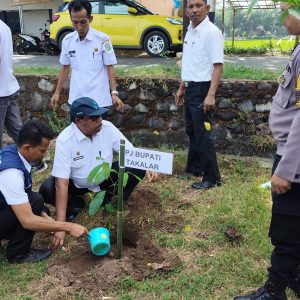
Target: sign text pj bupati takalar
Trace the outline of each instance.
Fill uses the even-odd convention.
[[[172,174],[173,158],[173,153],[168,153],[151,150],[142,149],[138,148],[129,148],[125,150],[125,167],[128,167],[140,169],[157,172],[159,173]]]

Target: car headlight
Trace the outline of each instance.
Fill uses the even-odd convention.
[[[174,18],[166,18],[166,20],[172,24],[177,25],[181,25],[184,23],[182,21]]]

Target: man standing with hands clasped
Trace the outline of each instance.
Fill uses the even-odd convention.
[[[223,69],[224,49],[224,39],[219,29],[209,21],[208,14],[210,7],[205,0],[187,0],[187,6],[186,13],[191,22],[185,37],[183,45],[182,70],[181,75],[181,83],[175,98],[177,105],[184,105],[185,111],[186,132],[189,137],[189,145],[186,174],[178,176],[183,179],[193,176],[203,176],[202,182],[193,183],[192,187],[196,189],[207,189],[221,184],[221,179],[218,167],[214,143],[211,136],[212,111],[215,106],[215,95]]]
[[[55,108],[58,104],[61,91],[70,71],[70,65],[72,70],[68,103],[71,105],[75,99],[82,97],[89,97],[95,100],[100,107],[110,107],[113,103],[118,111],[124,106],[118,95],[116,88],[116,81],[113,67],[117,62],[113,48],[109,37],[104,33],[97,31],[89,26],[93,19],[91,3],[87,0],[74,0],[69,3],[68,9],[73,26],[75,31],[66,35],[62,43],[60,61],[62,67],[55,92],[51,99],[51,106]]]

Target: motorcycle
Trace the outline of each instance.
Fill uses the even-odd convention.
[[[60,51],[59,47],[52,42],[50,38],[50,33],[47,29],[47,28],[44,29],[40,28],[41,34],[41,38],[39,38],[35,36],[26,34],[18,34],[18,36],[15,42],[14,47],[15,50],[18,54],[23,55],[27,54],[30,52],[34,52],[45,53],[48,55],[58,55]],[[46,23],[45,26],[46,27]]]
[[[15,49],[18,54],[23,55],[27,54],[30,52],[34,52],[45,53],[45,51],[42,45],[41,41],[38,37],[31,35],[26,34],[22,34],[20,33],[17,38],[15,42]]]
[[[50,32],[49,32],[46,27],[41,33],[41,40],[42,46],[44,50],[47,55],[58,55],[60,52],[60,50],[58,46],[51,41],[50,36]]]

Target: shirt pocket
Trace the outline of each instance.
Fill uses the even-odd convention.
[[[292,86],[293,78],[292,74],[286,71],[279,77],[279,87],[277,91],[277,92],[273,98],[273,101],[278,105],[283,108],[287,107],[291,98],[294,94],[294,87]]]

